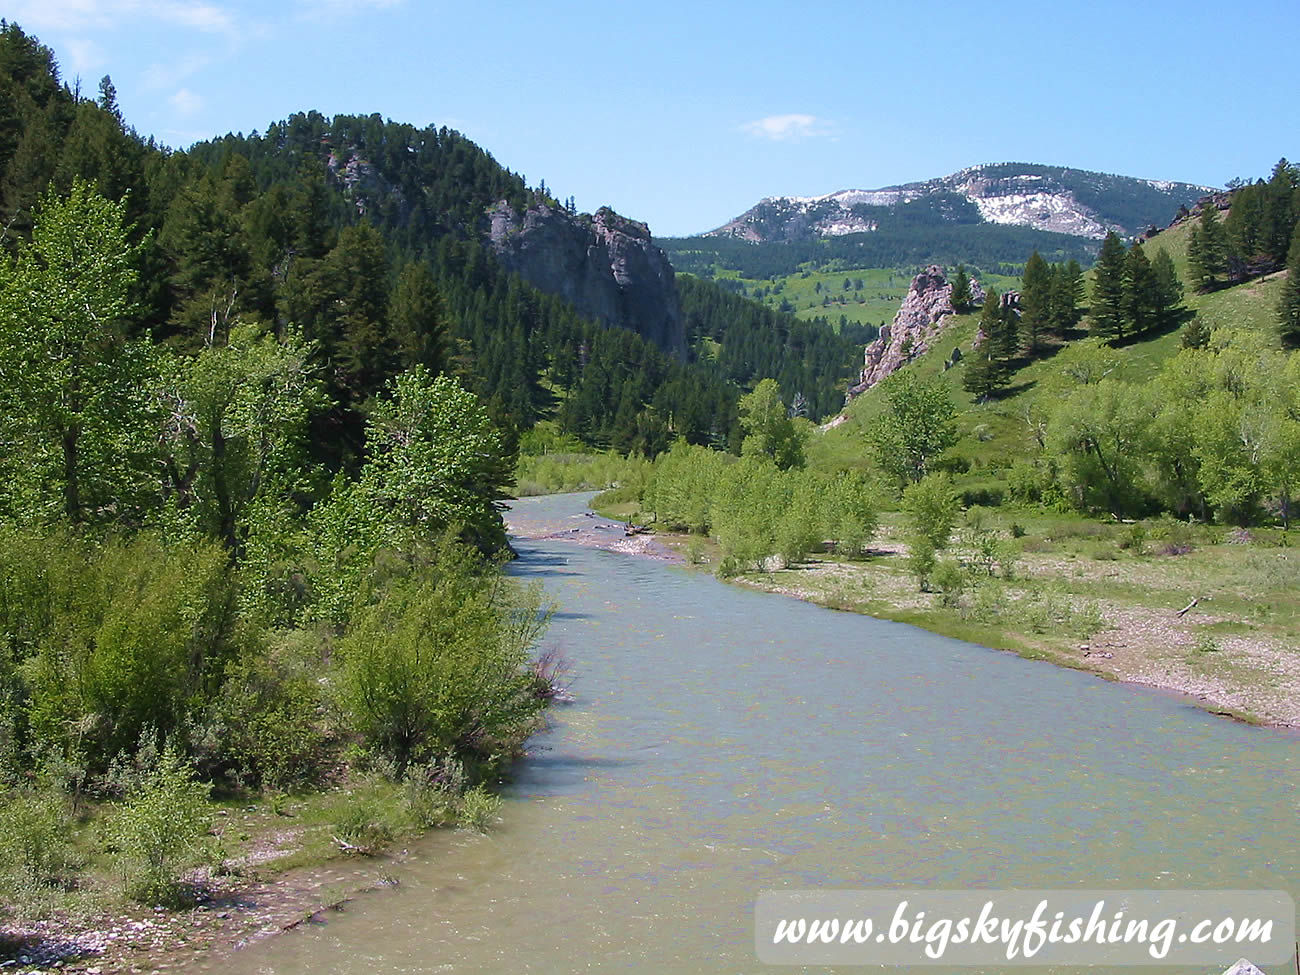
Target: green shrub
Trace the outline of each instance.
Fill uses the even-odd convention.
[[[374,856],[384,851],[393,841],[398,831],[392,810],[375,800],[362,800],[350,804],[336,826],[336,836],[348,845],[348,851],[365,856]]]
[[[12,655],[19,661],[11,676],[20,684],[15,693],[23,702],[22,722],[34,740],[101,771],[113,755],[134,745],[147,727],[169,736],[185,728],[198,702],[216,691],[224,666],[234,649],[235,592],[227,555],[218,543],[192,538],[172,544],[149,532],[127,540],[112,535],[101,542],[59,531],[32,531],[16,539],[14,548],[0,553],[0,631],[9,634]]]
[[[476,781],[513,757],[531,730],[545,702],[534,693],[534,679],[528,665],[528,650],[543,630],[547,619],[539,590],[522,591],[470,549],[446,535],[428,565],[412,567],[402,575],[403,560],[396,560],[394,575],[375,584],[369,602],[352,613],[352,627],[337,645],[341,662],[340,701],[350,726],[366,746],[391,761],[399,777],[410,766],[449,754],[466,763]]]
[[[938,604],[945,608],[955,608],[959,606],[961,596],[968,582],[968,575],[955,560],[946,559],[937,563],[930,574],[930,583],[937,593]]]
[[[461,826],[481,832],[486,832],[488,827],[495,819],[502,805],[502,799],[498,796],[488,792],[481,786],[477,786],[466,793],[462,801],[458,821]]]
[[[212,701],[192,737],[201,772],[208,779],[224,779],[233,785],[285,789],[319,782],[333,757],[335,736],[326,719],[322,680],[329,675],[328,646],[322,634],[305,630],[293,630],[273,635],[267,646],[251,649],[227,667],[225,680],[217,697]]]
[[[22,916],[40,915],[50,907],[53,901],[51,894],[65,882],[73,866],[72,848],[70,840],[72,821],[66,797],[56,789],[48,787],[40,789],[18,788],[10,790],[0,798],[0,896]]]
[[[208,831],[207,786],[194,780],[191,766],[170,746],[162,754],[154,771],[119,809],[110,824],[110,836],[115,861],[125,895],[140,902],[176,904],[182,900],[181,873],[202,858],[201,840]]]

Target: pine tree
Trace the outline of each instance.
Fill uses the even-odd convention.
[[[994,337],[985,333],[976,347],[964,360],[963,388],[978,402],[984,401],[1003,384],[1001,380],[1002,370],[993,353]]]
[[[1158,317],[1158,285],[1150,262],[1146,256],[1140,243],[1135,242],[1125,258],[1124,287],[1122,306],[1129,334],[1140,335],[1156,326]]]
[[[423,365],[434,377],[446,370],[448,353],[448,338],[442,302],[429,266],[422,262],[412,262],[405,265],[399,273],[389,303],[389,316],[392,332],[399,349],[402,368],[409,368],[417,363]]]
[[[1009,371],[1004,354],[1004,324],[997,292],[990,289],[986,296],[980,319],[978,344],[964,361],[963,387],[977,402],[981,402],[1006,385]]]
[[[1106,236],[1094,268],[1094,277],[1089,315],[1091,333],[1108,341],[1114,342],[1124,339],[1125,316],[1123,307],[1126,255],[1123,245],[1115,232],[1111,231]]]
[[[1261,235],[1261,243],[1266,254],[1280,264],[1285,259],[1289,259],[1288,251],[1294,227],[1300,218],[1300,212],[1295,211],[1294,204],[1300,184],[1300,172],[1283,157],[1275,166],[1270,179],[1264,190],[1264,202]]]
[[[1189,240],[1189,263],[1198,291],[1204,292],[1213,290],[1221,284],[1220,278],[1226,274],[1228,267],[1229,245],[1227,235],[1219,219],[1217,206],[1211,200],[1203,207],[1199,234],[1195,228]]]
[[[1162,329],[1172,326],[1181,317],[1184,310],[1181,305],[1183,294],[1183,286],[1178,277],[1173,260],[1164,248],[1159,247],[1151,263],[1151,267],[1155,282],[1156,326]]]
[[[972,303],[972,297],[969,279],[964,265],[959,265],[954,280],[950,297],[950,302],[957,313],[963,314],[969,311]]]
[[[1027,261],[1022,277],[1020,293],[1021,315],[1020,320],[1021,348],[1031,356],[1039,349],[1042,334],[1050,327],[1051,289],[1051,270],[1046,262],[1035,249]]]
[[[1199,226],[1193,225],[1189,231],[1187,243],[1187,255],[1190,281],[1199,292],[1206,275],[1205,268],[1204,247]]]
[[[1079,305],[1083,299],[1083,289],[1082,270],[1077,260],[1072,260],[1065,264],[1053,266],[1052,292],[1051,297],[1050,327],[1059,334],[1074,326],[1079,320]]]
[[[1300,226],[1296,227],[1290,247],[1286,281],[1278,309],[1280,333],[1283,343],[1290,347],[1300,347]]]
[[[1180,342],[1182,348],[1189,349],[1199,349],[1204,348],[1208,345],[1210,338],[1210,331],[1200,316],[1193,316],[1183,329]]]

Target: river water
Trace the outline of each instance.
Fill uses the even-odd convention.
[[[257,973],[538,972],[736,973],[761,971],[753,946],[753,901],[764,890],[813,887],[1282,888],[1300,899],[1300,822],[1295,785],[1300,756],[1296,736],[1237,724],[1201,711],[1178,698],[1039,663],[907,627],[734,587],[682,568],[557,541],[519,540],[512,575],[542,582],[559,608],[546,639],[571,659],[576,703],[559,707],[508,791],[501,824],[487,836],[453,833],[430,836],[399,869],[399,888],[362,898],[328,920],[237,952],[223,970]],[[509,520],[516,526],[580,524],[586,495],[517,501]]]

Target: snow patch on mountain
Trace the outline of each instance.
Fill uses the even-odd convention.
[[[1078,203],[1071,194],[1029,193],[994,196],[967,196],[975,203],[985,221],[1001,224],[1026,226],[1042,230],[1098,239],[1105,237],[1108,228],[1097,220],[1087,208]]]

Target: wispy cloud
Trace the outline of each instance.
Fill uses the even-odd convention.
[[[743,124],[740,129],[753,137],[776,141],[797,141],[805,139],[831,136],[834,132],[834,126],[829,121],[810,114],[794,113],[769,116]]]
[[[322,18],[337,18],[368,10],[382,10],[404,5],[407,0],[296,0],[296,6],[299,17],[306,20],[314,20]]]
[[[181,88],[168,98],[168,102],[179,116],[184,117],[197,113],[203,107],[203,98],[186,88]]]
[[[66,41],[61,46],[66,55],[63,59],[67,67],[71,69],[72,73],[79,76],[83,75],[87,76],[107,63],[107,58],[102,48],[93,41],[81,38],[74,38]]]
[[[174,88],[183,81],[213,64],[215,59],[210,53],[190,53],[170,62],[154,62],[142,73],[142,82],[148,88],[154,90],[162,90]]]
[[[238,22],[230,9],[204,0],[13,0],[11,19],[28,28],[39,30],[74,31],[99,30],[121,25],[127,20],[152,20],[189,28],[206,33],[232,35],[238,31]]]

